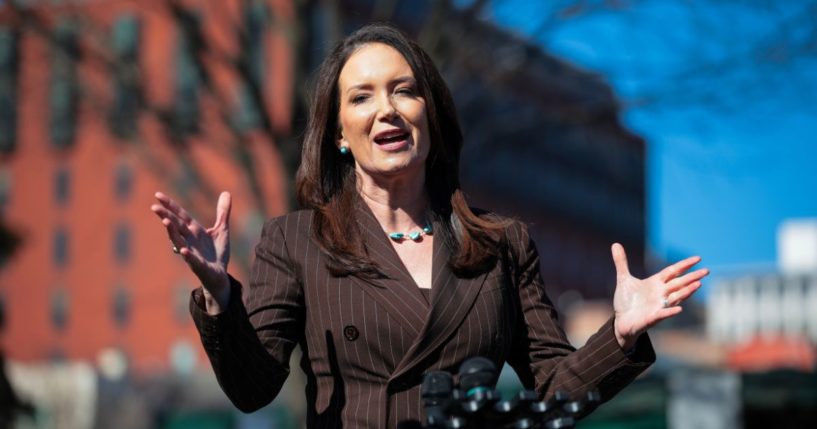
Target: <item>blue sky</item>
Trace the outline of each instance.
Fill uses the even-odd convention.
[[[568,18],[541,31],[542,16],[552,16],[553,2],[493,1],[487,17],[521,34],[534,37],[545,49],[583,68],[603,74],[626,104],[648,94],[657,101],[625,108],[621,118],[626,126],[647,140],[648,245],[658,256],[670,259],[698,253],[713,270],[713,277],[774,269],[776,258],[776,228],[786,218],[817,217],[817,75],[817,50],[811,41],[811,57],[793,52],[792,47],[780,46],[780,33],[794,48],[807,39],[810,24],[800,18],[805,2],[788,2],[771,12],[757,7],[742,7],[728,4],[712,8],[704,1],[685,2],[686,6],[676,1],[618,1],[625,8]]]

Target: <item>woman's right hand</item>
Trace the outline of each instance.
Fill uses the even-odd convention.
[[[160,218],[176,251],[181,255],[193,272],[199,279],[203,287],[206,307],[209,314],[217,314],[226,309],[230,296],[230,283],[227,271],[229,260],[229,220],[231,208],[231,194],[223,191],[218,199],[215,224],[209,228],[205,228],[182,207],[163,193],[156,192],[155,197],[159,203],[151,205],[151,210]]]

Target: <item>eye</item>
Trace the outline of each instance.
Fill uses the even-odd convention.
[[[363,94],[359,94],[354,96],[353,96],[350,101],[353,104],[359,104],[365,101],[368,97],[367,95]]]
[[[413,87],[407,86],[403,87],[401,87],[396,90],[396,93],[406,95],[415,95],[415,91]]]

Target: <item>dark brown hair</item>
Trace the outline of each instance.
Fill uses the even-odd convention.
[[[477,216],[468,206],[459,184],[459,160],[463,139],[450,91],[430,58],[419,46],[393,27],[383,24],[372,24],[361,28],[336,45],[317,71],[302,151],[302,160],[296,178],[297,198],[302,207],[314,209],[313,236],[329,258],[329,270],[336,275],[357,274],[367,276],[380,276],[379,268],[368,258],[356,220],[351,214],[359,203],[353,157],[339,154],[337,140],[339,106],[338,79],[343,66],[352,54],[363,45],[374,43],[386,44],[400,52],[412,69],[421,95],[426,101],[431,147],[426,162],[425,188],[430,200],[432,217],[444,227],[435,229],[436,239],[442,238],[451,251],[450,267],[460,274],[475,274],[491,267],[496,261],[503,230],[508,223],[493,217]]]

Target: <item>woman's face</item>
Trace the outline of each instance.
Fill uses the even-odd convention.
[[[397,177],[424,179],[424,164],[430,148],[425,100],[419,95],[419,89],[411,68],[405,59],[396,49],[382,43],[371,43],[363,46],[350,56],[341,71],[338,81],[340,104],[339,115],[340,131],[339,146],[347,146],[355,158],[357,173],[375,179]]]

